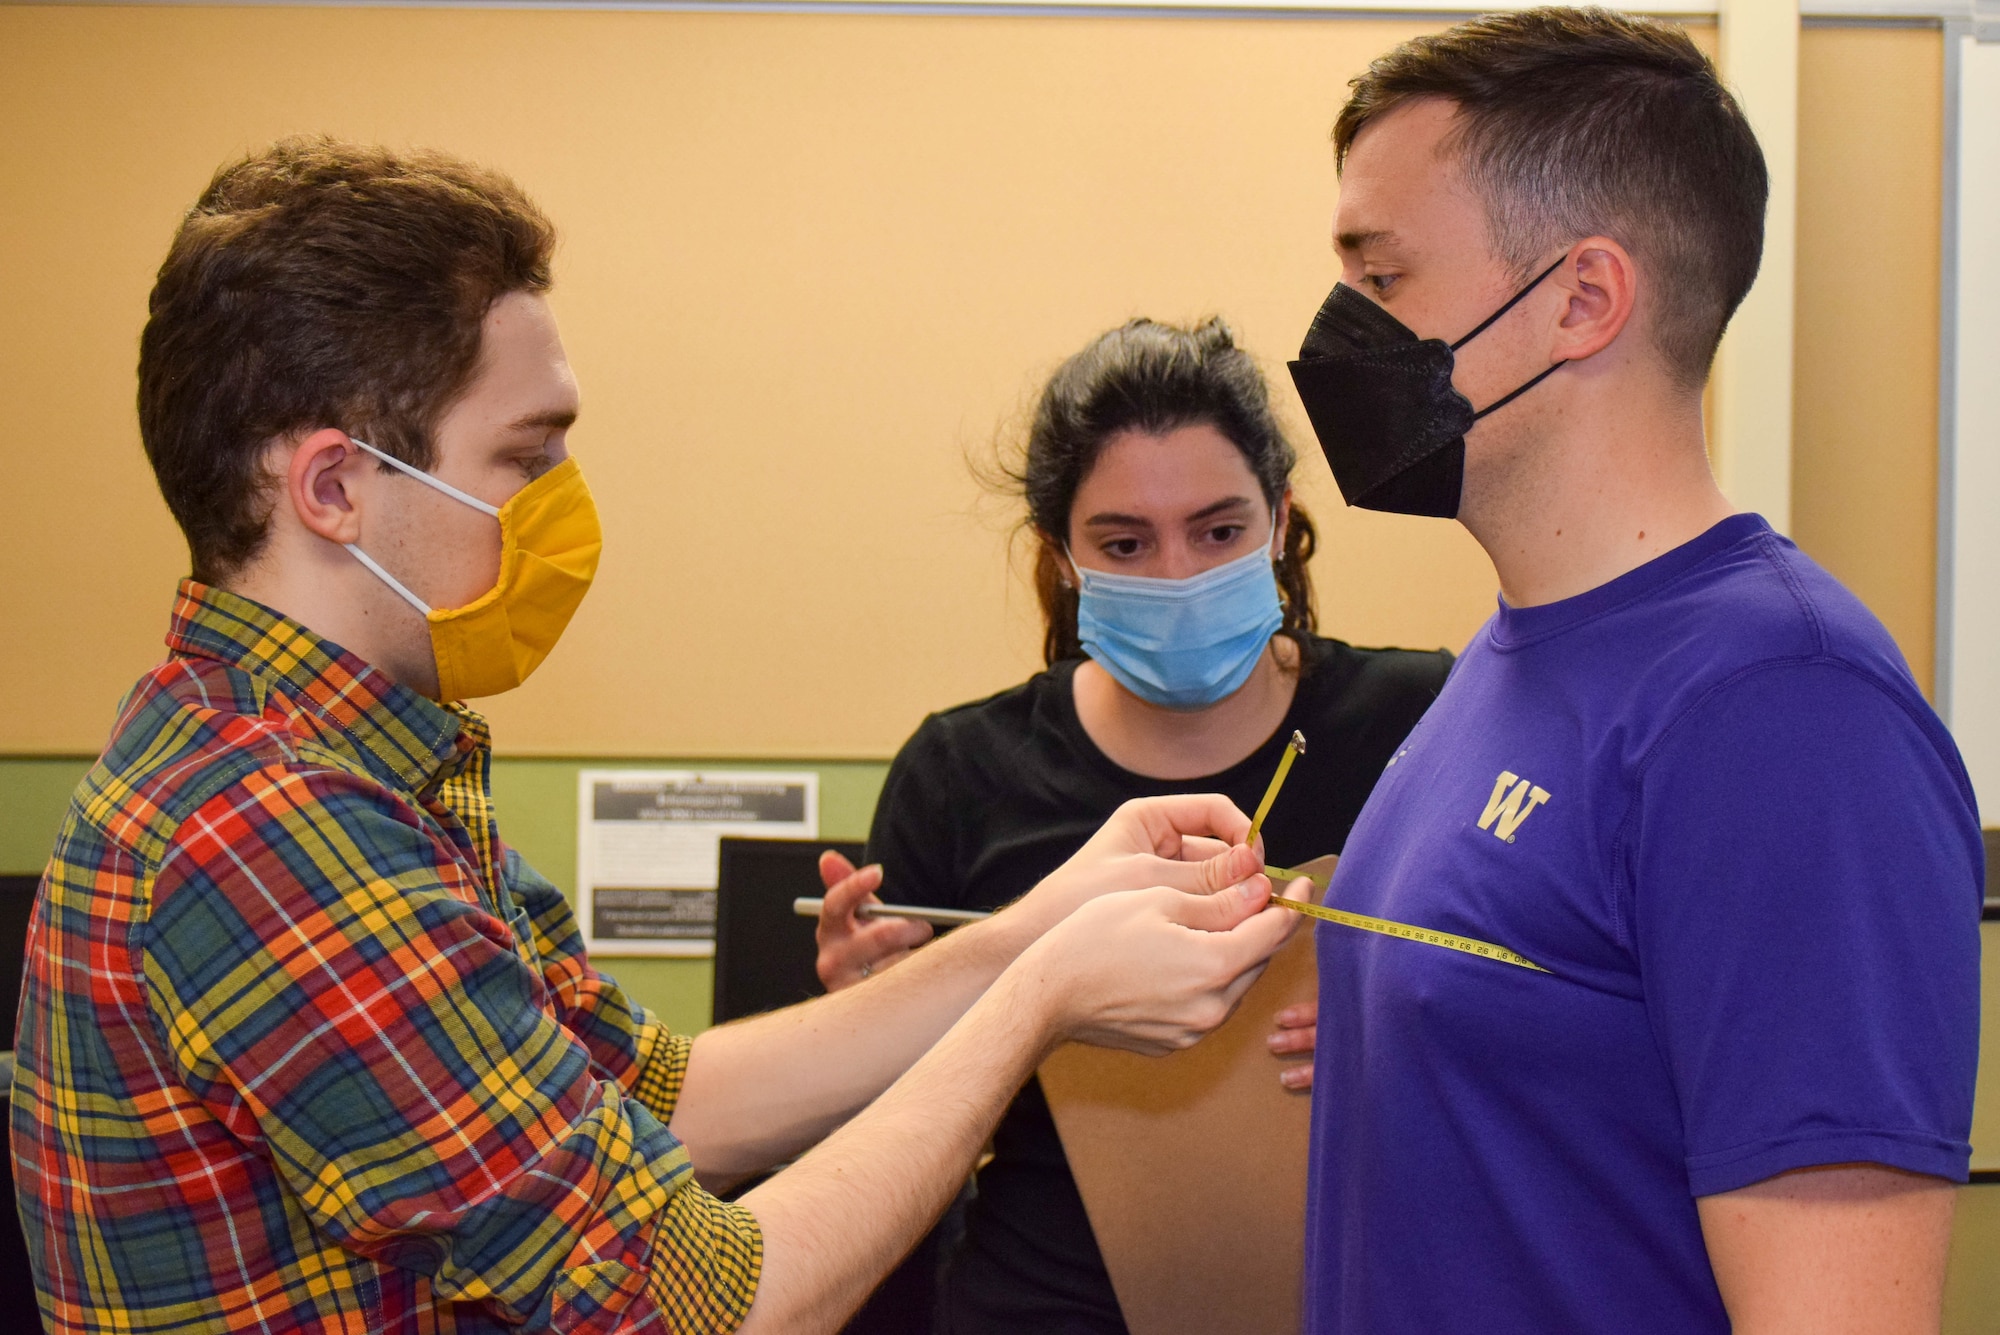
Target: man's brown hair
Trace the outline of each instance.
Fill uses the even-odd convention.
[[[1757,276],[1769,177],[1754,133],[1709,61],[1678,26],[1593,8],[1550,7],[1483,17],[1406,43],[1378,59],[1358,78],[1333,130],[1339,163],[1367,122],[1397,106],[1427,98],[1445,98],[1459,109],[1453,145],[1469,185],[1485,202],[1494,252],[1524,280],[1561,249],[1590,234],[1608,235],[1628,248],[1644,270],[1647,329],[1677,380],[1693,388],[1705,379],[1724,328]]]
[[[138,405],[142,439],[165,500],[188,540],[194,577],[211,583],[240,569],[263,544],[274,498],[261,456],[271,439],[337,426],[421,469],[434,465],[433,430],[476,373],[485,313],[504,294],[549,288],[554,228],[517,185],[500,174],[435,151],[402,152],[317,138],[287,139],[220,170],[186,217],[158,274],[140,344]]]

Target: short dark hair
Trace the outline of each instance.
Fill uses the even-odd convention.
[[[1288,486],[1297,456],[1272,413],[1266,383],[1251,356],[1236,345],[1228,325],[1218,317],[1187,328],[1140,318],[1102,334],[1061,364],[1041,392],[1028,434],[1025,456],[1008,477],[1028,502],[1027,524],[1039,539],[1034,580],[1045,623],[1043,656],[1048,664],[1083,656],[1077,628],[1077,593],[1067,585],[1061,561],[1076,493],[1108,441],[1130,429],[1158,435],[1191,425],[1209,424],[1238,448],[1257,479],[1265,504],[1275,508]],[[1276,563],[1284,620],[1282,632],[1296,638],[1317,628],[1308,564],[1317,543],[1311,518],[1294,502],[1284,550]]]
[[[1622,242],[1649,271],[1647,328],[1676,379],[1693,388],[1704,381],[1726,324],[1755,279],[1761,256],[1769,174],[1747,119],[1709,61],[1678,26],[1596,8],[1546,7],[1487,16],[1407,42],[1378,59],[1358,78],[1333,130],[1338,161],[1343,164],[1357,134],[1371,120],[1401,104],[1436,97],[1455,103],[1461,120],[1455,143],[1469,183],[1485,202],[1495,252],[1524,279],[1560,246],[1599,232]]]
[[[504,294],[548,290],[555,231],[518,186],[498,173],[435,151],[400,152],[312,137],[287,139],[221,169],[186,216],[159,271],[140,348],[138,407],[142,439],[164,498],[188,540],[194,577],[211,583],[240,569],[262,547],[274,499],[260,458],[273,438],[331,426],[347,430],[418,468],[432,467],[435,425],[476,374],[485,313]]]

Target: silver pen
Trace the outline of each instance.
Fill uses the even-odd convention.
[[[991,916],[991,912],[890,904],[864,903],[855,910],[858,917],[891,917],[918,920],[941,926],[956,926],[984,920]],[[793,907],[795,914],[804,917],[818,917],[823,914],[824,898],[802,897],[794,900]]]

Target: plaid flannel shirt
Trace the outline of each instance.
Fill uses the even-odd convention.
[[[424,700],[296,624],[238,596],[184,582],[167,642],[173,654],[124,700],[108,748],[78,789],[43,881],[29,940],[10,1128],[20,1209],[45,1320],[55,1332],[479,1332],[526,1327],[570,1332],[734,1330],[748,1311],[762,1263],[762,1237],[752,1216],[695,1185],[687,1152],[666,1128],[690,1048],[589,965],[567,901],[499,841],[489,801],[489,738],[477,714]]]

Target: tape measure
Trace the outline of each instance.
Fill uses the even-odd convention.
[[[1316,918],[1357,929],[1467,953],[1543,973],[1551,972],[1510,950],[1489,943],[1406,924],[1273,896],[1273,902]],[[1306,741],[1302,733],[1294,730],[1255,816],[1246,842],[1253,844],[1295,759],[1305,753]],[[1266,866],[1262,870],[1273,882],[1306,877],[1304,872]]]
[[[1551,972],[1515,952],[1490,943],[1402,923],[1275,896],[1272,902],[1321,920],[1414,942],[1442,947],[1544,973]],[[1297,879],[1301,874],[1266,866],[1265,874],[1275,880]]]

